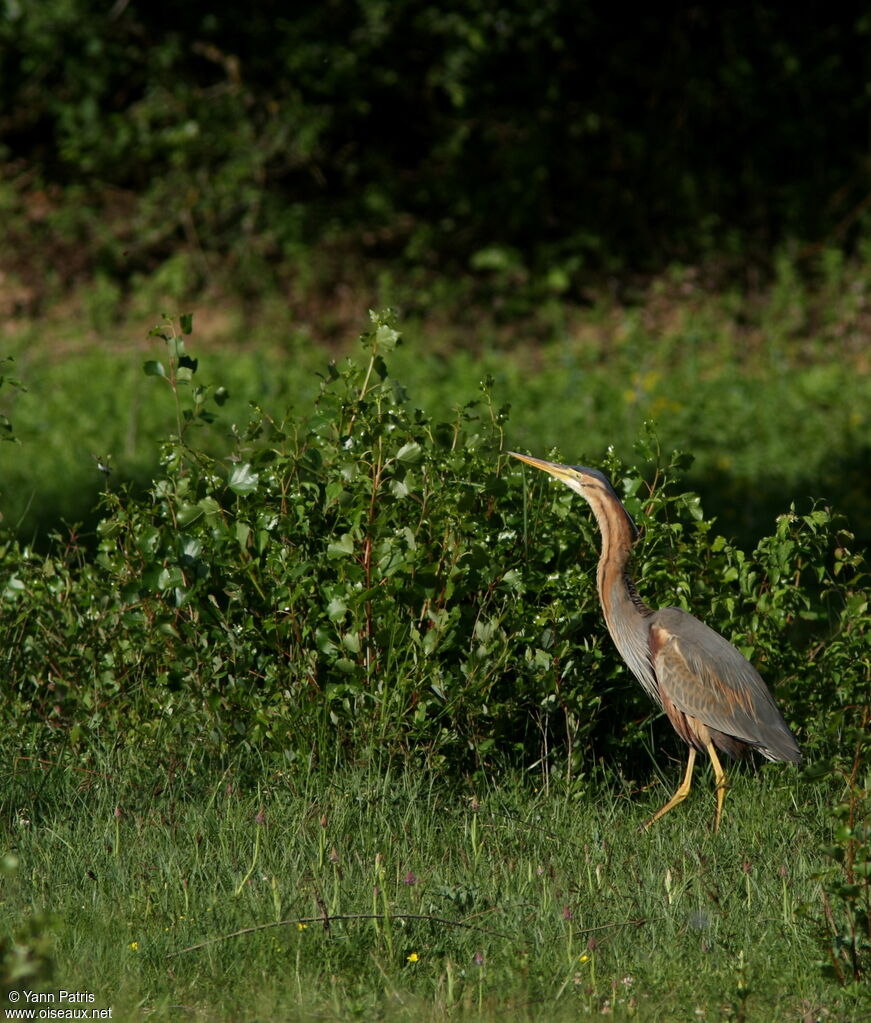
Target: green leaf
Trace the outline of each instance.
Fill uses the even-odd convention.
[[[140,552],[147,557],[151,557],[159,550],[161,535],[158,529],[153,526],[146,526],[139,533],[136,544]]]
[[[327,552],[328,556],[343,556],[353,554],[355,549],[353,536],[349,533],[344,533],[338,540],[330,542],[327,547]]]
[[[164,377],[166,376],[165,370],[163,365],[161,362],[154,360],[149,360],[144,362],[143,367],[145,375],[151,376]]]
[[[171,358],[179,360],[184,356],[185,352],[184,338],[174,335],[166,339],[167,345]]]
[[[413,442],[409,442],[402,446],[396,454],[396,459],[401,462],[408,464],[415,464],[419,462],[423,456],[423,452],[420,444]]]
[[[185,528],[203,516],[203,510],[199,503],[194,505],[187,504],[181,505],[176,514],[178,525]]]
[[[231,490],[238,495],[243,496],[253,493],[257,488],[259,480],[259,474],[253,471],[250,463],[243,463],[234,466],[231,470],[228,477],[228,485]]]
[[[380,354],[391,351],[398,344],[401,334],[387,323],[381,323],[377,328],[375,334],[376,351]]]
[[[164,591],[179,586],[183,584],[183,577],[181,569],[177,566],[167,566],[161,570],[158,576],[157,583],[158,588]]]
[[[180,552],[184,559],[192,561],[198,558],[202,549],[202,543],[199,539],[189,536],[180,537],[179,548]]]
[[[347,632],[342,637],[342,645],[351,652],[356,654],[360,653],[361,647],[361,642],[359,634],[356,632]]]
[[[202,499],[197,503],[206,517],[211,518],[220,515],[221,507],[219,503],[213,497],[209,496]]]

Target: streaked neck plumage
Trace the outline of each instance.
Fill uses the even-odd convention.
[[[629,563],[635,536],[627,514],[617,500],[593,488],[585,488],[581,492],[590,505],[598,523],[602,539],[602,546],[597,573],[597,585],[599,597],[608,630],[618,650],[636,677],[648,693],[658,701],[659,697],[649,652],[648,620],[652,612],[640,596],[629,573]]]

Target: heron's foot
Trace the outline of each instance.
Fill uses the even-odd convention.
[[[722,773],[716,781],[716,809],[713,830],[715,834],[719,831],[722,816],[722,812],[726,793],[729,787],[726,775]]]
[[[685,799],[691,789],[688,783],[686,786],[681,785],[672,798],[641,826],[641,830],[646,830],[652,825]]]
[[[690,791],[694,764],[696,756],[696,748],[690,747],[687,765],[684,777],[680,785],[670,800],[642,825],[642,830],[645,830],[685,799]]]

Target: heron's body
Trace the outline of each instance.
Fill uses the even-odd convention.
[[[627,570],[636,531],[635,526],[606,477],[599,470],[561,465],[511,452],[516,457],[555,476],[586,499],[594,513],[602,535],[602,549],[598,567],[597,585],[606,625],[619,652],[648,694],[662,707],[679,736],[690,746],[690,755],[684,780],[671,800],[646,823],[651,824],[685,798],[689,791],[696,752],[706,751],[712,760],[717,788],[717,807],[715,826],[719,825],[727,783],[716,750],[738,757],[752,747],[768,759],[800,763],[801,755],[795,740],[759,673],[725,638],[687,612],[673,606],[654,611],[642,601]]]

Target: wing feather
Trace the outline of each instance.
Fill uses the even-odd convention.
[[[693,616],[678,608],[666,608],[653,613],[650,621],[651,649],[658,683],[679,710],[728,736],[732,736],[756,748],[770,759],[801,762],[801,753],[762,677],[731,643]]]

